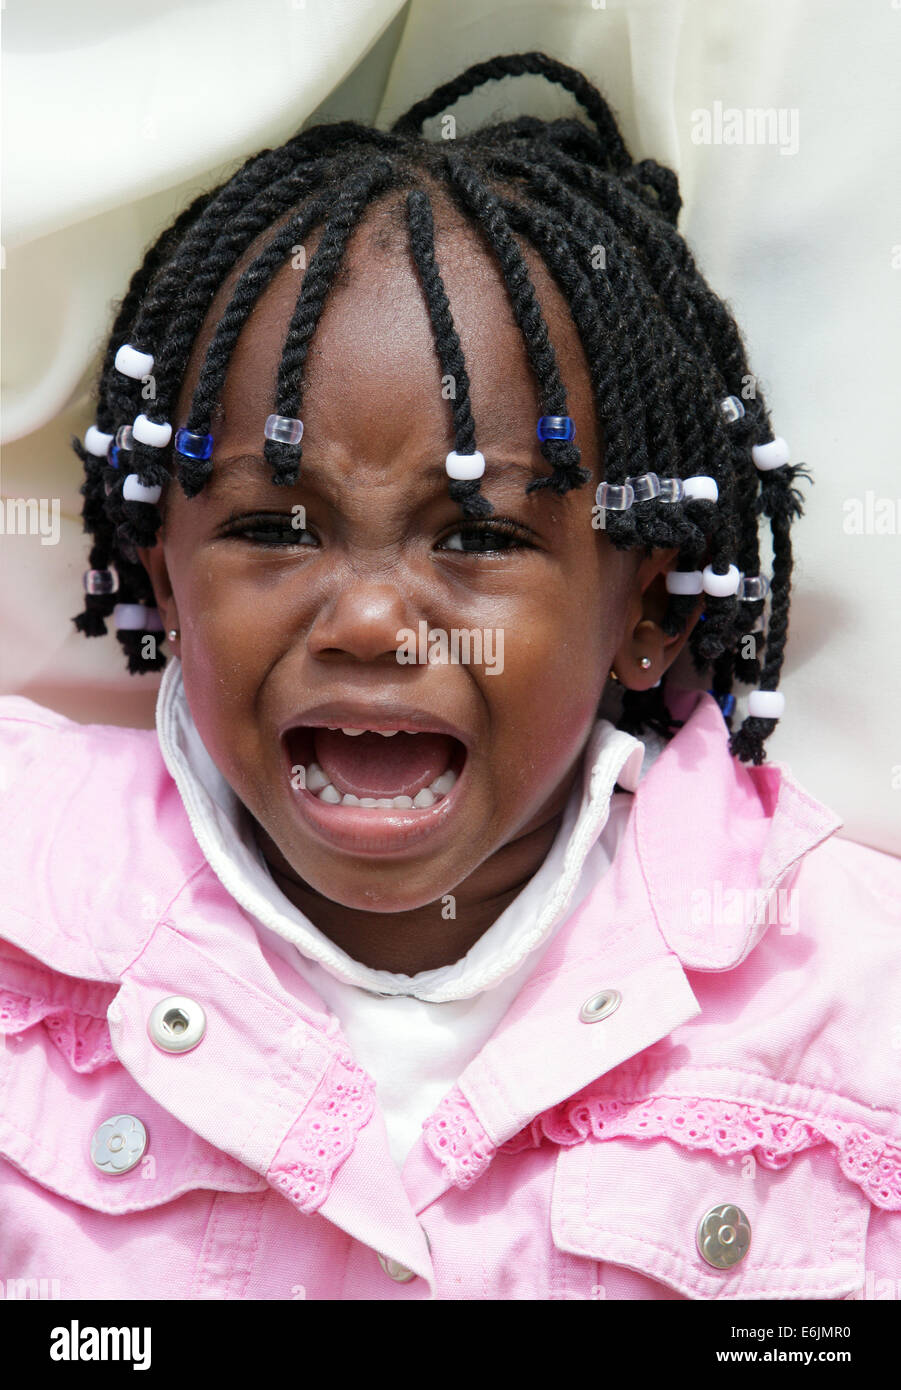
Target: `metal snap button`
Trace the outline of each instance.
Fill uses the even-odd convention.
[[[617,989],[608,989],[599,992],[589,998],[582,1006],[579,1016],[580,1020],[589,1023],[599,1021],[611,1015],[618,1008],[622,1001],[622,994]]]
[[[173,1053],[187,1052],[197,1046],[205,1032],[206,1020],[204,1011],[196,1001],[182,996],[170,996],[159,1002],[152,1010],[148,1023],[148,1034],[156,1046],[165,1051]]]
[[[696,1239],[699,1252],[707,1263],[718,1270],[730,1269],[741,1261],[747,1253],[751,1243],[751,1228],[746,1214],[734,1204],[721,1204],[710,1209],[702,1218],[699,1224]]]
[[[147,1146],[148,1138],[146,1129],[140,1119],[127,1113],[111,1117],[103,1122],[94,1133],[91,1143],[91,1158],[96,1168],[103,1173],[116,1175],[128,1172],[140,1162]]]
[[[414,1272],[408,1269],[397,1261],[390,1258],[386,1259],[382,1254],[377,1252],[377,1257],[381,1266],[392,1279],[398,1282],[408,1282],[417,1277]]]

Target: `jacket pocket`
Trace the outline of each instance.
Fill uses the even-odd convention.
[[[99,1213],[138,1212],[163,1205],[191,1191],[256,1192],[265,1189],[267,1181],[199,1136],[146,1094],[112,1053],[104,1008],[115,989],[75,980],[41,969],[29,969],[12,980],[8,960],[5,981],[0,978],[0,1155],[42,1188]],[[105,1154],[94,1148],[106,1169],[99,1168],[92,1157],[92,1141],[105,1135],[114,1141]],[[124,1115],[140,1121],[147,1142],[135,1144],[141,1129],[126,1122],[114,1127],[107,1123]],[[120,1157],[130,1144],[135,1164],[128,1169]],[[126,1135],[125,1141],[116,1138],[116,1129]]]
[[[556,1163],[551,1212],[552,1239],[559,1250],[631,1268],[693,1299],[837,1299],[863,1286],[865,1243],[870,1204],[865,1194],[841,1173],[829,1144],[806,1148],[775,1170],[755,1160],[753,1154],[727,1156],[683,1147],[670,1139],[597,1138],[593,1135],[560,1150]]]

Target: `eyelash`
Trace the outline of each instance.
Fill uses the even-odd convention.
[[[260,540],[253,537],[278,535],[295,537],[305,534],[311,534],[307,528],[295,528],[289,525],[268,527],[254,524],[275,517],[277,514],[264,514],[244,519],[242,524],[225,523],[230,528],[222,533],[224,537],[245,540],[250,544],[262,549],[286,549],[300,543],[295,540]],[[454,535],[490,535],[494,533],[504,536],[514,543],[497,550],[466,550],[462,547],[448,547],[454,554],[496,554],[518,549],[533,549],[523,535],[521,527],[511,519],[502,517],[480,522],[461,523],[445,540]]]

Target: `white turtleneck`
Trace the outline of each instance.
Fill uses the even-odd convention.
[[[557,835],[543,863],[513,901],[458,962],[410,976],[366,967],[333,943],[277,887],[255,838],[250,815],[214,764],[194,724],[182,682],[180,661],[171,659],[164,673],[157,700],[156,724],[162,756],[176,784],[198,844],[223,885],[254,921],[262,943],[298,971],[337,1017],[356,1059],[374,1079],[395,1162],[401,1167],[425,1120],[488,1040],[527,979],[533,973],[564,917],[578,906],[613,861],[639,780],[664,745],[654,736],[635,739],[604,719],[597,720],[584,753],[582,777],[576,780]],[[613,794],[617,782],[628,791]]]

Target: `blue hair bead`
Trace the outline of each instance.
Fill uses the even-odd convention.
[[[559,440],[568,441],[573,439],[575,432],[574,422],[570,416],[543,416],[538,419],[537,430],[538,437],[542,442],[550,440]]]
[[[175,448],[176,452],[187,458],[205,460],[210,458],[213,448],[213,435],[207,434],[193,433],[181,427],[175,434]]]
[[[725,719],[731,716],[735,707],[735,697],[732,693],[720,694],[713,690],[706,692],[711,695],[717,702]]]
[[[109,446],[107,453],[107,461],[112,468],[119,469],[119,458],[120,450],[116,443],[112,442]]]

